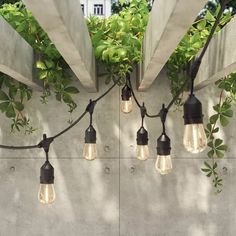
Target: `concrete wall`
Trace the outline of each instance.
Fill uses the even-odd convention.
[[[171,110],[167,122],[167,131],[172,141],[172,152],[174,169],[172,173],[167,176],[160,176],[154,169],[155,159],[156,138],[160,135],[161,127],[159,120],[146,120],[145,124],[149,132],[151,158],[144,162],[138,161],[135,156],[135,146],[136,133],[140,125],[139,110],[135,107],[132,113],[128,115],[121,114],[119,106],[120,92],[118,87],[97,105],[94,115],[95,127],[97,131],[98,159],[92,162],[83,160],[82,154],[84,131],[88,124],[88,117],[67,134],[55,141],[52,145],[50,153],[51,161],[55,169],[55,186],[57,197],[56,202],[50,206],[42,206],[37,200],[37,193],[39,185],[39,169],[44,161],[44,153],[40,150],[18,151],[0,150],[0,236],[9,236],[119,236],[232,236],[236,235],[236,228],[235,224],[236,216],[236,197],[235,184],[236,178],[235,117],[221,135],[231,147],[226,157],[220,164],[224,180],[224,191],[218,196],[214,195],[209,181],[200,170],[206,156],[206,152],[196,155],[189,154],[184,149],[182,143],[183,127],[182,112]],[[9,144],[32,144],[38,142],[45,131],[50,136],[67,126],[66,121],[68,117],[67,108],[54,100],[50,101],[48,105],[42,105],[39,100],[40,93],[35,92],[35,97],[27,104],[27,109],[34,125],[38,129],[33,135],[11,134],[9,130],[10,121],[1,114],[0,143]],[[138,94],[139,98],[145,101],[151,112],[158,112],[163,102],[167,102],[171,99],[167,81],[163,75],[153,85],[148,92]],[[212,112],[212,106],[220,93],[212,87],[208,87],[198,92],[204,106],[205,120]],[[80,115],[91,96],[95,98],[99,94],[87,94],[79,84],[80,92],[77,99],[78,108],[73,117]],[[100,77],[100,93],[108,87],[102,84],[104,80]],[[222,171],[224,166],[229,171]]]

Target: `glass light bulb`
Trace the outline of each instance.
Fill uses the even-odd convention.
[[[139,160],[143,160],[143,161],[148,159],[149,155],[149,150],[148,145],[137,145],[136,154],[137,152],[137,157]]]
[[[186,150],[192,153],[199,153],[203,151],[206,148],[207,144],[207,139],[204,128],[203,124],[202,123],[200,124],[189,124],[185,125],[183,141],[184,147],[185,145]]]
[[[96,159],[97,155],[97,150],[96,143],[85,143],[84,146],[83,153],[83,157],[87,160],[92,160]]]
[[[130,113],[132,110],[132,100],[130,96],[129,100],[121,100],[121,111],[124,113]]]
[[[40,184],[40,186],[38,194],[38,198],[40,202],[40,203],[45,204],[50,204],[54,202],[55,200],[55,195],[54,184]]]
[[[160,174],[164,175],[170,173],[172,170],[172,163],[171,156],[169,155],[163,156],[165,155],[157,155],[157,158],[155,166],[156,170],[160,172]]]

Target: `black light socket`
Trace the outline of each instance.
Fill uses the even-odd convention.
[[[52,165],[51,165],[49,161],[46,161],[42,166],[40,170],[40,184],[53,184],[54,182],[54,169]]]
[[[131,89],[127,84],[122,88],[122,92],[121,97],[123,101],[128,101],[132,95]]]
[[[190,94],[188,99],[187,100],[184,105],[184,114],[183,119],[184,117],[184,123],[185,125],[190,124],[198,124],[203,123],[202,105],[200,101],[196,98],[194,94]]]
[[[137,132],[137,140],[136,138],[137,142],[137,145],[147,145],[148,143],[148,134],[147,130],[143,127],[141,127]]]
[[[170,155],[171,148],[170,139],[165,133],[162,133],[160,137],[157,140],[157,155],[163,155],[165,156]]]
[[[92,125],[91,125],[86,129],[85,134],[85,143],[96,143],[96,131]]]

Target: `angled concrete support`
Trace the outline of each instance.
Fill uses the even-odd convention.
[[[29,44],[5,21],[1,16],[0,19],[0,71],[10,76],[18,81],[23,83],[33,88],[38,90],[42,90],[42,87],[38,81],[34,79],[33,72],[34,55],[33,50]]]
[[[152,10],[146,32],[143,45],[144,60],[142,65],[142,69],[141,76],[138,87],[140,91],[147,90],[156,78],[178,44],[193,22],[199,12],[203,7],[207,0],[163,0],[159,0],[154,2]]]
[[[196,80],[195,84],[196,89],[200,89],[206,86],[211,83],[213,83],[217,80],[224,77],[230,74],[231,72],[236,71],[236,52],[235,48],[236,36],[236,18],[234,18],[214,37],[210,44],[202,61]]]
[[[41,26],[43,28],[77,77],[85,88],[90,92],[97,92],[97,83],[95,73],[95,61],[91,41],[79,0],[71,0],[67,1],[63,0],[24,0],[25,5],[33,14]]]

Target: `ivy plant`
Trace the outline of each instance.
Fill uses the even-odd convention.
[[[56,48],[47,35],[39,25],[33,16],[31,12],[27,10],[22,2],[18,2],[14,4],[3,4],[0,9],[0,14],[33,48],[38,59],[35,64],[37,78],[42,81],[44,89],[41,99],[43,103],[46,103],[50,95],[55,94],[56,99],[63,102],[68,105],[70,114],[77,106],[72,96],[80,91],[72,85],[72,79],[68,71],[68,66],[65,62]],[[17,91],[16,94],[26,94],[27,99],[20,99],[16,104],[11,102],[9,106],[1,109],[2,112],[6,114],[7,117],[11,118],[13,122],[11,126],[12,130],[20,131],[23,126],[27,132],[36,130],[29,126],[30,123],[29,118],[23,115],[24,106],[24,102],[30,99],[32,95],[32,90],[27,87],[27,86],[17,82],[8,76],[0,73],[0,77],[4,79],[1,88],[1,93],[7,95],[3,97],[4,100],[8,96],[12,102],[12,90]]]

